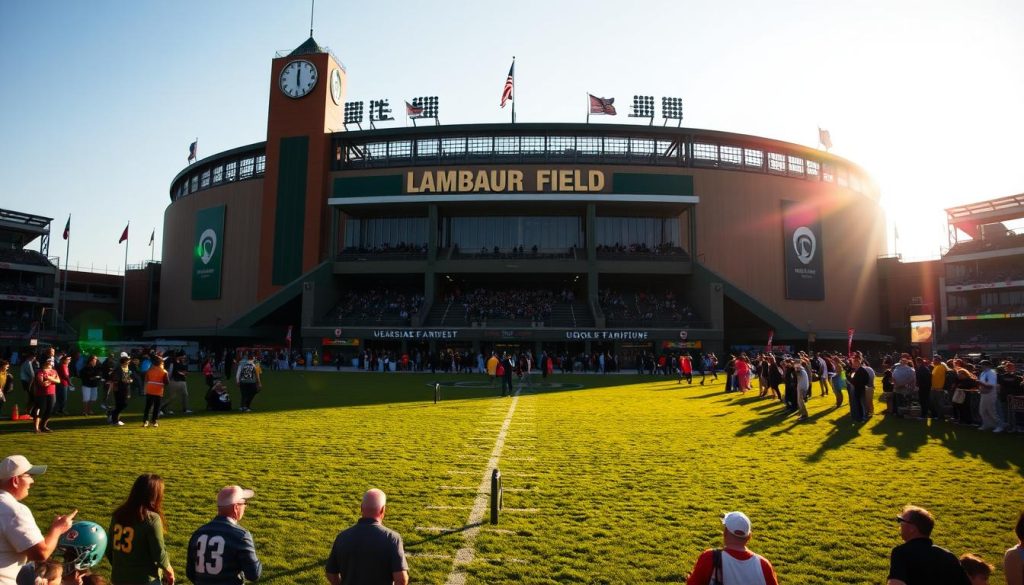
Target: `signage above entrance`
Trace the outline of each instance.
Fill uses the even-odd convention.
[[[555,168],[526,171],[520,169],[440,170],[424,170],[410,171],[406,173],[405,192],[409,194],[424,193],[531,193],[560,192],[593,193],[605,192],[607,185],[604,171],[589,169],[561,169]]]

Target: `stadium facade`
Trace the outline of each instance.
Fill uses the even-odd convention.
[[[860,345],[891,343],[881,328],[877,259],[886,251],[886,225],[876,185],[858,164],[819,150],[761,137],[702,129],[612,124],[532,124],[427,125],[345,131],[346,72],[337,59],[312,39],[271,61],[267,141],[228,150],[192,163],[172,180],[165,214],[158,327],[151,336],[227,338],[238,341],[282,344],[289,329],[295,346],[355,353],[356,349],[527,349],[563,352],[718,351],[765,344],[770,334],[777,346],[844,348],[852,328]]]

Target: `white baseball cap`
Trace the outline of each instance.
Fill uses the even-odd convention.
[[[5,458],[0,462],[0,481],[5,480],[25,474],[37,475],[46,472],[47,466],[43,465],[32,465],[23,455],[13,455]]]
[[[254,491],[249,489],[245,489],[237,485],[227,486],[221,489],[218,494],[217,501],[218,506],[228,506],[242,502],[254,496]]]
[[[130,357],[127,352],[123,352],[123,350],[120,354],[121,359],[122,358],[126,358]]]
[[[725,514],[721,522],[728,532],[738,537],[744,538],[750,535],[751,531],[751,523],[748,517],[742,512],[735,511]]]

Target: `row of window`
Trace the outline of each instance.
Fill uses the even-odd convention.
[[[250,154],[230,161],[219,161],[213,166],[205,167],[182,179],[173,191],[176,199],[219,184],[260,177],[265,173],[266,155],[260,154],[254,155]]]

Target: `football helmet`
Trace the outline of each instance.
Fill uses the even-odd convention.
[[[72,524],[71,528],[59,537],[58,548],[63,554],[65,569],[84,570],[92,567],[100,563],[105,553],[107,546],[107,536],[103,528],[94,522],[86,521],[79,521]]]

